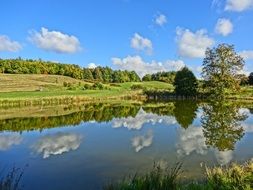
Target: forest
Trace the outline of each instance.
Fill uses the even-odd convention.
[[[141,80],[139,76],[137,75],[135,71],[129,71],[113,70],[108,67],[97,67],[93,69],[87,68],[83,68],[78,65],[57,63],[48,61],[44,61],[40,59],[39,60],[25,59],[18,58],[16,59],[0,59],[0,73],[7,74],[40,74],[59,75],[68,76],[73,78],[78,79],[89,81],[93,81],[109,83],[137,82]]]

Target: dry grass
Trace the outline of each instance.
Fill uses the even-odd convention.
[[[41,88],[44,90],[56,90],[63,89],[63,83],[65,82],[70,83],[74,85],[82,84],[86,84],[88,83],[81,80],[74,79],[70,77],[55,75],[51,75],[31,74],[0,74],[0,92],[5,92],[26,91],[37,91]]]

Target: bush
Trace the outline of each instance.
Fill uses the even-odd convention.
[[[135,84],[131,86],[131,90],[144,90],[146,88],[142,86],[143,85],[137,84]]]
[[[104,85],[102,84],[103,83],[97,82],[93,84],[93,88],[95,89],[99,89],[100,90],[104,89]]]

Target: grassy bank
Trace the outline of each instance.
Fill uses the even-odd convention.
[[[123,83],[103,84],[99,89],[92,87],[96,84],[89,82],[87,82],[75,79],[69,77],[53,75],[43,75],[35,74],[37,75],[23,74],[0,74],[0,105],[12,104],[16,105],[21,104],[25,105],[36,104],[70,104],[83,102],[87,101],[102,100],[110,100],[133,99],[143,99],[142,93],[142,89],[145,88],[160,89],[173,90],[172,85],[162,82],[153,81],[149,82],[129,82]],[[133,86],[138,87],[133,90]]]
[[[180,176],[182,173],[180,164],[178,164],[173,168],[170,169],[166,168],[162,168],[158,165],[155,165],[152,171],[144,175],[136,175],[132,177],[127,178],[117,183],[109,184],[104,187],[105,190],[248,190],[253,189],[253,162],[251,161],[241,165],[234,163],[227,167],[222,167],[206,168],[206,175],[204,181],[199,182],[195,181],[187,182],[180,181]]]

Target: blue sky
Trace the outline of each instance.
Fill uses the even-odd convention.
[[[139,75],[165,70],[176,70],[187,64],[197,75],[200,71],[205,48],[212,47],[220,43],[227,43],[234,44],[237,51],[243,55],[246,60],[245,72],[253,71],[253,23],[253,0],[147,0],[49,0],[1,0],[0,5],[0,58],[14,58],[18,57],[48,60],[66,63],[72,63],[86,67],[94,65],[109,66],[118,69],[136,70]]]

